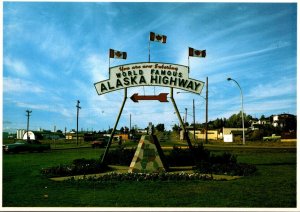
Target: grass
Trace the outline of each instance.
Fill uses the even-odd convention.
[[[208,147],[212,152],[217,154],[225,151],[229,151],[237,155],[238,162],[254,164],[257,166],[258,170],[255,175],[226,181],[206,181],[176,182],[172,181],[162,182],[109,182],[97,184],[93,183],[75,182],[71,183],[66,181],[56,182],[44,177],[39,173],[42,168],[69,163],[75,159],[80,158],[98,158],[105,149],[99,149],[85,148],[62,150],[52,150],[51,152],[39,153],[4,154],[3,157],[3,192],[2,190],[3,207],[202,207],[253,207],[258,208],[271,207],[292,208],[296,207],[296,148],[261,148],[257,147],[249,148],[224,146],[226,147],[215,147],[212,145]],[[43,197],[47,194],[48,198]]]

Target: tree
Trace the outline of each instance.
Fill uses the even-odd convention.
[[[159,132],[164,132],[165,131],[165,127],[164,124],[161,123],[156,126],[156,130],[161,131]]]
[[[172,130],[176,132],[179,131],[180,127],[176,124],[174,126],[173,124]]]
[[[219,129],[224,127],[224,121],[223,121],[221,117],[221,119],[217,118],[217,119],[213,121],[212,126],[213,129]]]
[[[237,114],[234,114],[227,119],[225,123],[225,127],[234,128],[241,128],[242,126],[242,114],[241,112]],[[244,127],[247,128],[252,125],[251,124],[252,116],[248,115],[247,116],[244,112],[243,116],[244,114]]]

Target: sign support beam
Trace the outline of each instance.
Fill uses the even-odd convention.
[[[194,158],[195,158],[194,151],[193,147],[189,138],[188,133],[185,126],[183,121],[181,117],[175,101],[173,97],[173,88],[170,88],[170,98],[173,104],[175,111],[180,122],[181,126],[184,131],[184,135],[185,135],[184,137],[186,138],[189,148],[190,149],[192,153]]]
[[[105,159],[106,159],[108,152],[112,142],[113,138],[114,135],[120,118],[125,104],[127,99],[127,88],[124,88],[124,97],[123,102],[120,109],[119,113],[117,117],[117,119],[115,123],[114,127],[112,131],[108,142],[104,153],[102,159],[101,163],[105,163]]]

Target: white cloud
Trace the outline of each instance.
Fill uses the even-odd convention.
[[[14,103],[17,107],[26,108],[28,108],[34,110],[38,110],[42,111],[58,113],[62,115],[64,117],[68,118],[72,118],[74,115],[74,111],[67,108],[60,104],[55,104],[55,107],[52,106],[54,105],[44,104],[33,104],[20,101]]]
[[[91,78],[91,81],[96,82],[104,80],[109,78],[108,73],[108,66],[107,61],[105,61],[101,55],[95,54],[89,54],[85,59],[83,63],[83,67],[85,72],[89,74]]]
[[[273,43],[269,46],[265,48],[261,49],[259,49],[252,51],[242,53],[225,57],[221,57],[221,58],[216,60],[212,60],[212,62],[217,62],[224,63],[230,61],[237,61],[238,59],[247,58],[248,58],[252,60],[254,59],[249,56],[253,56],[261,54],[272,51],[276,49],[278,49],[286,47],[290,45],[289,42],[284,41],[280,41],[280,42]]]
[[[247,103],[245,106],[245,112],[248,114],[263,114],[268,115],[282,113],[286,112],[294,114],[295,113],[296,115],[296,111],[294,111],[293,106],[294,105],[296,104],[296,99],[290,99],[284,99],[266,100],[258,101]]]
[[[46,25],[42,26],[38,36],[36,36],[37,42],[38,42],[38,46],[45,52],[53,59],[65,59],[69,57],[73,54],[73,50],[71,46],[70,39],[61,31],[54,25],[53,26],[51,23]]]
[[[45,92],[44,88],[41,87],[33,82],[18,78],[7,77],[3,77],[3,92],[6,93],[10,93],[14,92],[19,93],[43,93]]]
[[[295,95],[296,93],[296,82],[295,84],[294,80],[289,80],[282,78],[280,81],[280,82],[275,83],[273,82],[265,84],[259,84],[255,86],[250,90],[249,94],[247,94],[247,98],[259,99],[275,97],[291,95]]]
[[[4,58],[4,64],[10,72],[20,76],[28,76],[29,74],[29,72],[26,66],[23,62],[23,61],[17,59],[13,59],[7,56],[5,57]]]

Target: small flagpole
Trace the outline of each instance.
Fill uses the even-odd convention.
[[[148,61],[150,64],[150,39],[149,37],[148,48]],[[145,94],[145,89],[143,85],[144,96]]]
[[[148,50],[148,62],[150,62],[150,41],[149,39]]]
[[[109,71],[110,69],[110,48],[109,51],[109,55],[108,53],[109,59]]]
[[[189,54],[188,55],[188,72],[190,72],[190,67]]]
[[[148,52],[148,61],[150,64],[150,41],[149,39]],[[154,87],[154,96],[155,94],[155,85]],[[145,95],[145,94],[144,93],[144,95]]]

